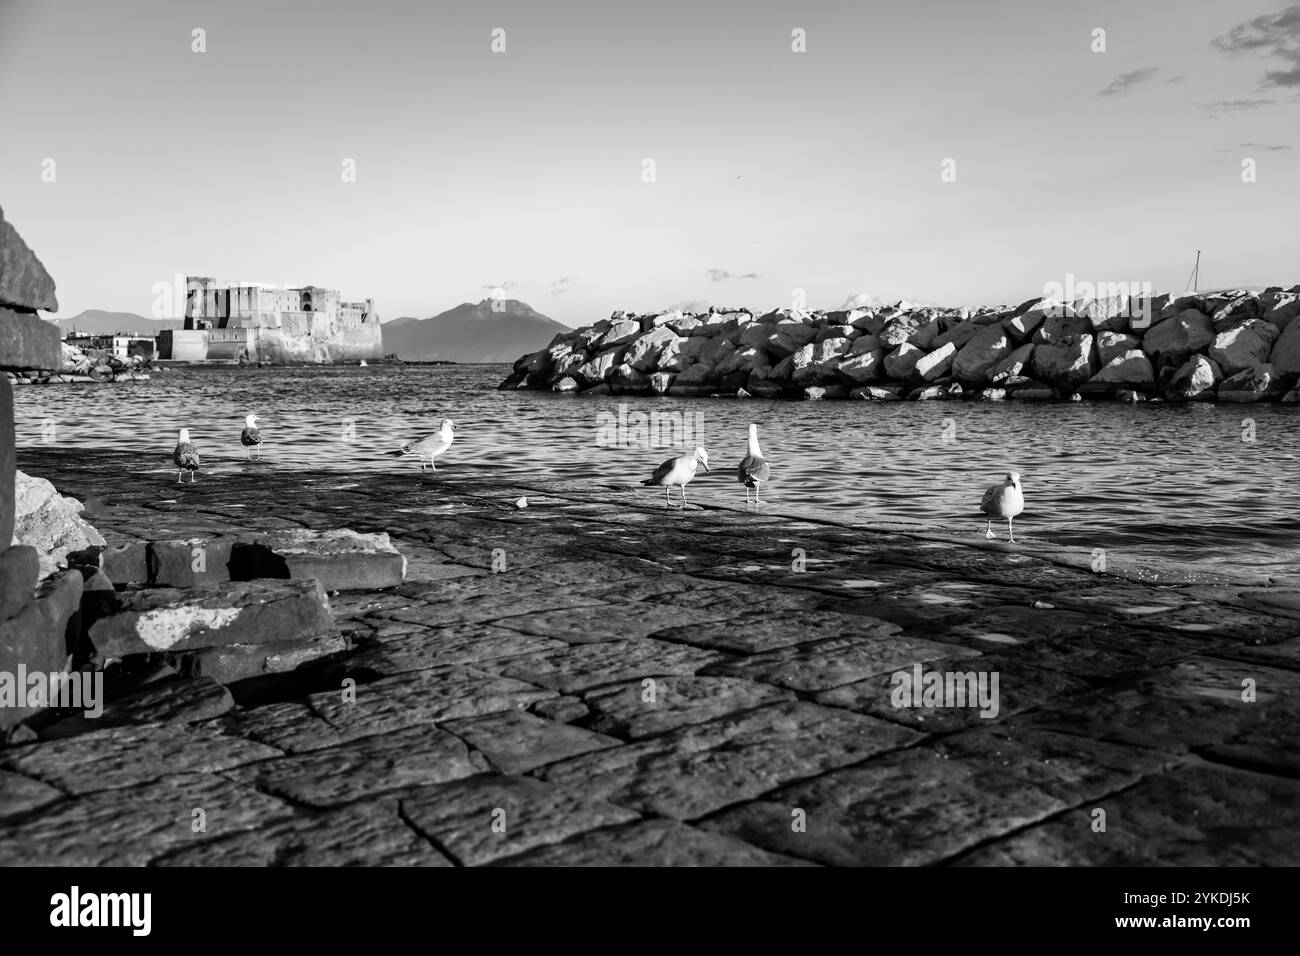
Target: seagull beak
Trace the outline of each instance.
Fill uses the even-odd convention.
[[[703,465],[707,474],[708,472],[709,474],[710,470],[707,462],[702,462]]]

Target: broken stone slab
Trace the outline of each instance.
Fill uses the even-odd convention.
[[[105,544],[103,537],[79,515],[84,508],[79,501],[60,495],[49,481],[17,471],[15,475],[15,515],[14,532],[15,542],[35,547],[40,557],[41,577],[51,575],[59,566],[67,564],[69,554]]]
[[[0,305],[26,310],[58,311],[54,282],[45,267],[11,224],[5,220],[3,210],[0,208]],[[55,330],[55,355],[58,353],[58,334]],[[6,355],[0,350],[0,364],[5,364]],[[39,367],[58,367],[54,364]]]
[[[511,710],[477,717],[452,720],[442,724],[443,729],[455,734],[482,753],[495,770],[507,774],[524,774],[538,767],[581,754],[619,745],[620,740],[584,729],[546,719],[518,710]]]
[[[57,366],[61,359],[59,330],[53,323],[45,321],[33,312],[13,309],[0,305],[0,367],[17,368],[49,368]]]
[[[361,590],[377,590],[402,584],[406,570],[406,559],[391,543],[387,533],[360,533],[344,529],[322,532],[303,530],[284,530],[239,540],[230,555],[230,576],[232,580],[248,580],[256,578],[318,579],[326,591]]]
[[[347,651],[349,640],[341,634],[304,642],[279,642],[263,644],[231,644],[175,655],[175,666],[183,675],[212,680],[224,685],[259,676],[289,672],[309,662]]]
[[[230,582],[214,590],[189,592],[177,589],[159,589],[123,594],[120,612],[95,622],[90,629],[90,639],[99,658],[119,658],[132,654],[174,652],[238,644],[260,644],[310,641],[332,635],[334,627],[327,598],[319,581],[275,581]]]
[[[149,542],[146,549],[147,581],[152,585],[180,588],[217,586],[232,579],[228,568],[235,539],[223,537],[195,537],[186,539],[154,541]],[[272,577],[275,575],[255,575],[252,577]]]
[[[80,630],[73,621],[79,609],[83,586],[80,572],[70,571],[45,579],[35,596],[14,615],[0,622],[0,673],[17,674],[20,664],[28,672],[61,672],[67,669],[69,657],[69,632]],[[23,706],[0,706],[0,732],[15,725],[42,708]]]

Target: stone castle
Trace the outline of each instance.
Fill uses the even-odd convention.
[[[238,360],[253,362],[326,362],[381,358],[383,354],[381,323],[370,298],[362,302],[342,302],[338,291],[314,286],[292,288],[256,283],[227,283],[208,277],[188,277],[183,329],[164,331],[159,338],[159,358],[183,361]]]

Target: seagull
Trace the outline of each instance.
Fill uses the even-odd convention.
[[[245,417],[245,427],[241,433],[240,439],[242,444],[246,447],[247,454],[251,458],[253,449],[257,449],[257,456],[260,461],[260,445],[262,441],[256,424],[258,416],[250,414]]]
[[[451,445],[454,439],[454,422],[444,419],[438,432],[421,440],[402,443],[398,451],[387,452],[391,455],[418,455],[420,460],[420,470],[424,472],[425,458],[429,458],[429,467],[436,472],[433,459],[438,455],[446,451]]]
[[[173,454],[173,459],[178,469],[178,483],[181,483],[181,472],[186,469],[191,475],[191,483],[196,480],[196,472],[200,464],[200,459],[198,454],[190,440],[188,428],[181,428],[179,432],[178,441]]]
[[[1003,483],[989,487],[984,494],[980,504],[980,510],[990,516],[986,530],[986,538],[992,539],[996,537],[991,528],[992,517],[1004,517],[1008,519],[1009,540],[1014,544],[1014,538],[1012,524],[1013,518],[1024,510],[1024,501],[1019,472],[1008,472]]]
[[[749,488],[755,489],[755,504],[761,503],[758,496],[760,483],[768,480],[770,476],[770,467],[762,455],[758,442],[756,424],[749,424],[748,452],[740,463],[737,470],[738,481],[746,486],[746,503],[749,504]]]
[[[662,463],[649,478],[641,483],[646,486],[665,486],[665,505],[669,506],[669,487],[675,485],[680,487],[682,498],[682,509],[687,505],[684,492],[685,487],[695,476],[698,464],[703,464],[706,474],[709,470],[707,451],[702,447],[696,447],[693,453],[670,459]]]

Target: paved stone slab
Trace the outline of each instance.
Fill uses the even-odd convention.
[[[262,825],[293,812],[280,801],[209,773],[178,773],[159,780],[122,789],[104,790],[42,808],[40,812],[0,826],[0,866],[141,866],[170,851]],[[197,808],[204,811],[204,832],[195,832]]]
[[[287,673],[313,661],[347,651],[349,644],[347,638],[341,634],[314,640],[252,644],[231,644],[169,656],[182,674],[193,677],[204,677],[226,684],[264,675]]]
[[[1090,680],[1112,680],[1136,676],[1151,669],[1206,651],[1203,641],[1178,635],[1171,631],[1118,624],[1103,624],[1089,632],[1086,640],[1068,638],[1039,640],[1015,650],[1015,658],[1027,665]]]
[[[364,671],[383,676],[391,676],[412,671],[456,664],[471,664],[503,658],[564,650],[568,645],[563,642],[494,625],[467,625],[417,629],[399,638],[381,641],[349,657],[342,667],[345,672]]]
[[[1004,605],[978,611],[968,616],[948,618],[937,626],[921,626],[916,629],[918,635],[987,652],[1043,639],[1070,640],[1085,639],[1087,634],[1099,624],[1097,614],[1065,609],[1015,605]]]
[[[620,745],[621,740],[520,711],[506,711],[481,717],[446,721],[441,727],[458,736],[484,755],[493,769],[506,774],[523,774],[539,767],[581,754]]]
[[[234,707],[234,701],[226,687],[209,678],[171,680],[156,683],[106,703],[100,716],[92,718],[79,714],[65,718],[46,728],[40,734],[42,740],[51,740],[127,724],[186,724],[217,718]]]
[[[1187,766],[1143,781],[1134,788],[993,843],[960,859],[960,866],[1017,865],[1046,866],[1293,866],[1300,853],[1300,781],[1246,773],[1223,767]],[[1105,833],[1093,832],[1096,808],[1105,809]]]
[[[735,678],[679,676],[653,678],[653,685],[649,686],[642,680],[629,681],[587,691],[583,697],[592,714],[589,724],[594,730],[632,740],[656,736],[686,725],[702,723],[726,715],[781,701],[794,700],[794,694],[763,683]]]
[[[632,603],[612,603],[525,614],[497,619],[497,624],[524,633],[554,638],[570,644],[588,644],[621,639],[642,638],[661,630],[698,622],[725,618],[725,613],[676,607],[667,604],[636,602]]]
[[[495,662],[485,662],[483,666],[499,668],[505,675],[569,694],[604,684],[673,674],[687,675],[725,659],[723,655],[643,637],[639,640],[619,640],[590,645],[574,645],[563,650],[526,655]]]
[[[241,540],[230,555],[231,577],[236,580],[250,580],[260,578],[286,578],[294,580],[317,579],[326,591],[349,590],[376,590],[401,584],[406,572],[406,559],[392,544],[387,533],[360,533],[347,529],[316,531],[305,529],[284,529]]]
[[[137,653],[173,652],[233,644],[254,644],[328,637],[334,629],[327,599],[318,581],[229,583],[211,591],[189,591],[174,589],[155,589],[122,595],[122,610],[113,616],[94,622],[89,635],[99,657],[118,658]]]
[[[914,748],[882,756],[858,767],[837,771],[728,810],[700,825],[773,850],[832,865],[922,865],[942,861],[987,839],[1049,817],[1091,794],[1101,794],[1131,783],[1141,773],[1141,762],[1128,769],[1126,749],[1088,747],[1071,738],[1037,738],[1024,750],[996,750],[1003,737],[972,731],[967,747]],[[796,811],[803,811],[806,830],[795,830]]]
[[[525,709],[535,702],[557,696],[554,691],[540,688],[520,680],[494,675],[478,669],[457,666],[410,672],[355,687],[355,703],[345,699],[344,689],[314,694],[308,700],[313,711],[348,738],[389,732],[402,728],[514,709]]]
[[[571,788],[518,776],[480,775],[445,786],[425,788],[402,795],[402,813],[415,827],[460,864],[476,866],[562,840],[580,832],[634,820],[637,814],[599,799],[582,788]]]
[[[835,638],[874,638],[895,635],[901,630],[900,626],[863,615],[838,613],[830,611],[804,609],[787,612],[739,612],[731,618],[717,622],[701,622],[659,631],[654,635],[660,639],[742,654],[756,654],[798,644]]]
[[[817,703],[844,708],[894,721],[927,733],[942,733],[980,725],[990,720],[1003,720],[1029,709],[1053,704],[1092,692],[1092,686],[1078,678],[1025,666],[1011,657],[983,655],[979,657],[947,658],[924,663],[923,673],[958,674],[998,675],[996,715],[986,716],[977,702],[970,706],[925,707],[923,695],[906,696],[901,693],[902,682],[894,680],[898,671],[881,674],[817,694],[813,698]],[[921,706],[895,706],[895,691],[900,691],[897,700],[905,704],[915,703]],[[915,687],[914,673],[903,670],[910,675],[909,688]],[[985,677],[985,687],[992,691],[991,677]]]
[[[178,588],[203,587],[216,587],[231,579],[229,564],[235,540],[230,537],[207,536],[170,540],[155,540],[146,544],[147,582],[153,585]],[[133,573],[134,568],[129,567],[122,569],[129,575]]]
[[[334,747],[273,758],[226,772],[230,779],[298,804],[321,808],[334,807],[406,787],[445,782],[486,770],[480,761],[474,761],[461,739],[433,727],[411,727],[353,740]]]
[[[9,770],[0,769],[0,822],[20,816],[33,810],[60,800],[64,795],[60,790],[40,781]]]
[[[653,820],[590,831],[570,839],[498,861],[495,865],[528,867],[575,866],[664,867],[719,866],[807,866],[807,862],[767,852],[735,839],[670,820]]]
[[[290,701],[268,704],[250,709],[238,709],[219,720],[216,724],[223,732],[258,742],[289,753],[295,753],[335,746],[352,738],[320,717],[306,703]]]
[[[580,757],[543,769],[539,774],[547,780],[583,788],[587,792],[646,813],[688,820],[755,796],[793,780],[810,777],[916,741],[920,734],[876,719],[799,702],[774,705],[688,727],[652,739]]]
[[[704,672],[710,675],[740,677],[798,691],[820,691],[850,683],[875,675],[908,667],[915,663],[961,656],[977,656],[978,652],[971,651],[955,646],[899,636],[839,639],[799,645],[709,667]]]
[[[1154,671],[1142,679],[1122,687],[1106,689],[1025,718],[1030,724],[1093,738],[1118,741],[1177,752],[1221,742],[1254,729],[1270,726],[1275,721],[1294,723],[1300,716],[1300,674],[1290,671],[1199,656]],[[1254,680],[1255,702],[1243,701],[1245,680]]]
[[[207,843],[184,847],[152,862],[156,866],[210,866],[214,867],[251,866],[299,867],[382,866],[447,867],[453,864],[400,818],[396,799],[389,798],[352,805],[336,810],[302,814]]]
[[[0,750],[0,766],[39,779],[74,795],[133,785],[173,774],[192,772],[215,772],[277,755],[273,749],[247,740],[226,736],[210,728],[167,725],[116,726],[75,736]]]

